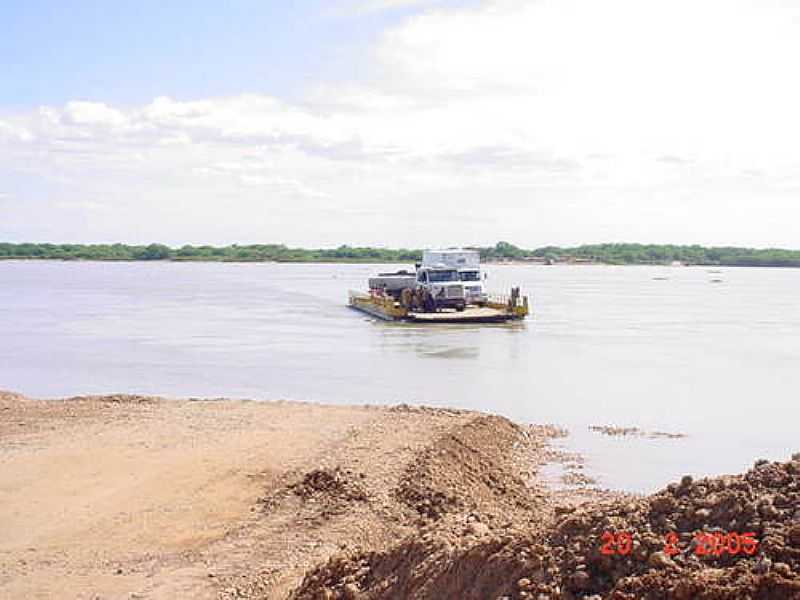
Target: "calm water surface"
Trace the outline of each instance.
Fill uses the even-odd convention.
[[[800,270],[722,269],[716,274],[704,268],[488,266],[489,288],[501,292],[518,283],[532,298],[534,319],[515,325],[424,327],[377,322],[345,307],[347,288],[362,288],[368,275],[387,266],[339,265],[12,262],[0,263],[0,387],[40,397],[116,392],[202,397],[217,396],[375,404],[405,402],[470,408],[499,413],[521,422],[554,422],[570,428],[569,446],[586,454],[590,471],[604,486],[649,492],[686,473],[698,475],[740,471],[758,458],[783,459],[800,448]],[[587,426],[609,424],[689,434],[684,440],[616,439],[590,432]]]

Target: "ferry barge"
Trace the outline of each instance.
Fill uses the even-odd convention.
[[[426,251],[423,256],[423,262],[417,265],[414,273],[405,270],[392,273],[383,273],[368,279],[368,292],[350,291],[348,305],[352,308],[383,320],[436,324],[441,323],[499,323],[524,319],[529,313],[528,298],[520,294],[519,288],[513,288],[508,296],[489,295],[484,292],[480,275],[479,257],[477,251],[453,250]]]

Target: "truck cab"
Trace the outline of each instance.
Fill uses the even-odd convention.
[[[487,301],[487,296],[484,291],[482,278],[480,269],[470,268],[459,269],[459,277],[464,286],[465,296],[467,303],[474,304],[481,304]]]
[[[459,311],[464,310],[466,303],[464,286],[461,281],[458,270],[444,265],[420,265],[417,269],[417,289],[425,291],[432,301],[434,309],[443,308],[454,308]]]
[[[465,299],[466,304],[481,304],[487,301],[487,296],[484,291],[482,275],[480,265],[480,256],[478,250],[452,249],[442,250],[424,250],[422,266],[429,266],[438,265],[458,270],[459,280],[463,283]]]

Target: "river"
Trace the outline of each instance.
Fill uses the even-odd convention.
[[[0,261],[0,387],[37,397],[120,392],[183,397],[233,397],[379,404],[403,402],[476,409],[502,414],[516,421],[561,424],[571,431],[565,445],[587,457],[587,470],[603,487],[650,492],[687,473],[695,476],[744,471],[756,458],[783,459],[800,449],[800,270],[734,268],[488,265],[488,289],[504,293],[514,284],[530,295],[533,317],[524,323],[486,326],[416,326],[378,322],[345,307],[348,288],[362,289],[369,274],[392,267],[378,265]],[[686,438],[608,437],[587,429],[593,425],[631,426],[644,430],[686,434]]]

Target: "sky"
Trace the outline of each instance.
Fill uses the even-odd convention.
[[[183,244],[277,243],[314,247],[349,245],[428,247],[511,242],[524,247],[604,242],[684,243],[800,248],[800,3],[789,0],[255,0],[172,2],[149,0],[130,2],[30,0],[0,3],[0,241],[168,243]]]

